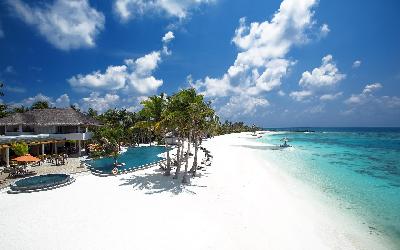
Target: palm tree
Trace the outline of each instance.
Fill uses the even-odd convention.
[[[183,158],[184,148],[184,137],[189,134],[189,123],[188,106],[190,105],[191,101],[196,94],[194,90],[182,90],[175,94],[171,96],[168,100],[168,104],[163,115],[164,124],[166,128],[174,132],[177,137],[178,142],[177,153],[177,166],[174,177],[175,179],[178,178],[180,172],[181,162]]]
[[[30,110],[26,107],[22,105],[18,107],[14,107],[12,110],[12,113],[23,113],[28,111]]]
[[[95,138],[101,143],[103,150],[102,154],[104,155],[113,157],[114,161],[114,165],[117,165],[117,162],[121,148],[120,148],[124,133],[123,128],[120,126],[117,127],[106,125],[96,130],[94,138]]]
[[[0,105],[0,118],[2,118],[8,115],[8,110],[7,112],[8,106],[6,104],[2,103]]]
[[[147,130],[149,138],[150,143],[151,143],[153,135],[160,136],[163,131],[161,128],[160,123],[162,120],[162,115],[166,106],[166,99],[163,93],[160,95],[154,95],[143,101],[140,103],[143,105],[143,109],[138,113],[145,119],[135,124],[135,127],[140,128]]]
[[[31,109],[46,109],[50,108],[50,104],[46,101],[38,101],[34,103],[33,103],[31,107]]]
[[[197,160],[198,140],[201,133],[205,126],[204,124],[207,120],[207,118],[213,116],[213,110],[209,107],[209,103],[204,103],[204,97],[196,93],[194,88],[182,90],[172,96],[167,106],[165,114],[165,119],[169,121],[170,125],[175,125],[178,136],[177,168],[175,173],[174,178],[178,178],[180,171],[181,163],[185,151],[184,146],[185,137],[188,140],[185,161],[185,170],[183,176],[182,182],[187,184],[188,180],[187,175],[189,163],[189,157],[192,140],[193,139],[195,143],[195,169],[197,165]]]
[[[4,87],[4,83],[2,82],[0,82],[0,89],[2,89]],[[0,91],[0,97],[4,96],[4,92],[1,90]]]
[[[96,118],[98,116],[98,112],[92,108],[90,107],[87,112],[87,115],[91,117]]]
[[[192,103],[191,108],[191,113],[192,117],[191,118],[193,122],[194,140],[195,147],[194,158],[193,164],[190,172],[192,172],[192,176],[195,176],[197,168],[198,148],[200,139],[203,135],[207,133],[214,121],[214,110],[210,107],[210,103],[205,103],[202,95],[197,95],[196,102]]]

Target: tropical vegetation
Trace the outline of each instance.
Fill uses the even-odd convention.
[[[28,144],[26,142],[20,141],[22,142],[16,142],[11,144],[11,148],[17,156],[22,156],[28,154],[29,150]]]
[[[118,157],[122,145],[135,145],[143,143],[151,144],[153,141],[160,145],[163,144],[167,149],[167,159],[163,174],[167,176],[171,175],[172,167],[176,167],[172,178],[178,178],[182,175],[182,182],[187,184],[189,180],[188,175],[196,176],[199,148],[204,138],[210,137],[223,134],[250,131],[255,131],[257,127],[247,125],[242,122],[233,122],[227,121],[221,123],[213,108],[211,107],[211,103],[205,100],[203,95],[196,93],[196,89],[191,88],[184,89],[170,96],[163,94],[151,96],[141,102],[142,109],[136,112],[132,112],[125,109],[110,109],[102,113],[90,108],[84,113],[89,116],[95,118],[101,122],[102,126],[91,129],[94,134],[92,143],[102,150],[93,152],[93,156],[113,156],[116,165]],[[17,107],[10,107],[4,104],[0,108],[0,116],[18,112],[24,112],[34,109],[38,109],[53,108],[50,103],[43,101],[38,101],[28,108],[23,106]],[[173,160],[170,153],[172,145],[168,145],[166,138],[176,138],[176,156]],[[191,154],[191,147],[194,147],[193,164],[189,167],[189,157]],[[16,153],[23,145],[15,145]],[[70,107],[82,113],[75,105]],[[184,167],[182,173],[181,172],[182,166]]]

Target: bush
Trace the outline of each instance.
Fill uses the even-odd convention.
[[[17,156],[22,156],[28,154],[29,150],[29,148],[26,142],[16,142],[11,144],[11,148]]]

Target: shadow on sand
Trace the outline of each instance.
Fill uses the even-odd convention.
[[[132,186],[135,189],[146,190],[145,194],[155,194],[159,193],[168,192],[177,195],[183,192],[193,194],[197,193],[193,190],[201,187],[207,187],[205,186],[195,185],[190,183],[192,179],[190,172],[187,176],[191,178],[188,184],[184,185],[182,183],[182,173],[178,179],[173,179],[173,172],[171,172],[171,176],[164,176],[162,170],[155,170],[151,173],[138,174],[128,177],[130,178],[123,178],[124,183],[120,184],[121,186],[128,185]],[[207,174],[202,173],[198,173],[195,178],[198,178]]]

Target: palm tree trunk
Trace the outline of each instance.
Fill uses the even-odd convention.
[[[188,146],[187,150],[186,159],[185,169],[182,181],[182,183],[188,183],[187,175],[189,162],[190,146],[191,142],[191,138],[192,132],[190,131],[188,139]]]
[[[198,139],[196,136],[195,141],[195,147],[194,160],[193,162],[191,172],[192,170],[192,176],[195,177],[197,169],[197,164],[198,166],[197,162],[198,150]]]
[[[149,132],[149,146],[151,146],[152,136],[151,132]]]
[[[166,170],[164,174],[166,176],[170,176],[171,169],[170,156],[168,144],[166,139],[164,135],[165,146],[167,151],[167,166]]]
[[[181,162],[183,160],[184,152],[184,145],[185,147],[184,142],[184,137],[181,141],[183,142],[181,142],[182,144],[181,154],[180,156]]]
[[[175,174],[173,178],[176,179],[178,178],[180,170],[181,164],[181,158],[182,160],[181,152],[185,151],[184,150],[184,147],[183,140],[180,139],[182,138],[178,138],[178,143],[177,160],[177,166]]]

